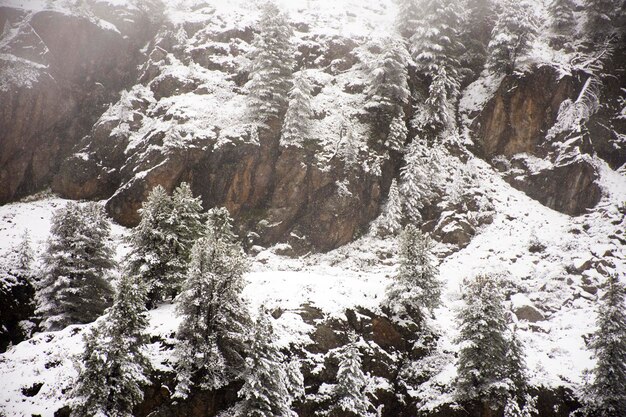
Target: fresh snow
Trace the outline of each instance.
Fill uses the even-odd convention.
[[[435,311],[437,328],[443,333],[439,345],[444,352],[458,351],[456,314],[460,306],[463,279],[485,271],[503,276],[511,308],[529,304],[542,310],[546,320],[530,323],[511,317],[525,346],[532,385],[573,387],[581,382],[582,372],[594,365],[584,340],[593,331],[598,293],[592,295],[581,288],[583,278],[597,286],[604,277],[593,269],[574,274],[569,271],[582,269],[587,261],[601,259],[610,252],[615,266],[606,268],[626,277],[626,249],[611,235],[623,233],[623,214],[617,209],[626,199],[626,176],[594,158],[601,176],[598,181],[607,196],[590,213],[574,218],[549,209],[506,184],[484,161],[472,159],[478,178],[473,186],[485,193],[494,207],[494,222],[479,229],[469,246],[455,252],[448,245],[438,244],[434,251],[441,255],[440,278],[444,282],[443,305]],[[306,304],[320,309],[326,318],[344,317],[346,309],[358,306],[379,312],[379,303],[397,267],[397,240],[379,239],[368,234],[357,241],[326,254],[312,254],[293,259],[276,255],[282,247],[260,248],[253,260],[244,295],[254,316],[260,305],[284,312],[274,322],[277,342],[281,347],[307,345],[314,327],[304,322],[299,313]],[[169,76],[198,83],[209,93],[192,92],[156,100],[147,87],[134,87],[126,98],[147,99],[149,109],[141,127],[134,133],[122,123],[114,133],[130,135],[127,152],[131,153],[142,146],[146,133],[157,131],[169,132],[178,127],[178,120],[185,120],[183,127],[202,139],[218,140],[214,146],[225,146],[249,134],[243,110],[245,98],[223,72],[207,70],[193,63],[185,64],[170,55],[161,64],[160,77]],[[50,416],[67,401],[66,397],[76,373],[72,358],[82,350],[82,334],[93,325],[76,325],[57,332],[41,333],[0,355],[0,415],[17,416],[36,414]],[[349,0],[279,0],[294,22],[311,26],[310,33],[296,32],[295,43],[302,44],[304,36],[347,36],[356,40],[389,33],[395,10],[394,1],[368,2]],[[320,138],[329,159],[346,144],[337,142],[342,127],[351,133],[352,146],[360,146],[367,139],[366,125],[356,122],[356,110],[362,107],[365,95],[344,93],[344,86],[365,82],[365,71],[357,65],[347,72],[332,74],[315,68],[306,73],[322,90],[310,103],[317,114],[331,108],[333,113],[311,123],[312,136]],[[8,259],[27,229],[36,253],[42,254],[49,231],[52,212],[67,201],[47,194],[0,207],[0,259]],[[225,31],[253,26],[257,19],[257,6],[248,0],[182,0],[165,2],[167,17],[173,25],[204,23],[207,31]],[[465,127],[498,88],[501,78],[486,73],[464,90],[458,107]],[[149,334],[171,343],[180,321],[172,304],[165,304],[150,312]],[[10,84],[32,85],[42,73],[39,65],[23,59],[23,70],[0,76],[0,90]],[[561,62],[564,74],[568,72],[569,55],[556,56],[540,35],[524,63]],[[153,365],[158,369],[171,371],[174,359],[170,349],[160,341],[147,346]],[[33,13],[47,8],[47,0],[6,0],[3,4]],[[454,360],[449,360],[429,384],[449,384],[456,375]],[[117,260],[122,260],[129,247],[122,241],[128,230],[115,224],[112,231],[118,249]],[[124,103],[118,103],[100,118],[100,123],[118,119]],[[197,34],[183,44],[189,50],[207,45]],[[134,8],[136,2],[125,0],[101,0],[114,7]],[[38,383],[44,383],[38,394],[28,398],[22,391]],[[528,157],[531,168],[544,169],[546,161]],[[70,0],[55,2],[55,10],[69,10]],[[246,66],[244,57],[232,60],[234,67]],[[546,249],[530,253],[529,246],[538,243]],[[150,114],[165,112],[171,122]],[[3,52],[0,60],[20,60]],[[432,402],[449,400],[450,396],[441,396]]]

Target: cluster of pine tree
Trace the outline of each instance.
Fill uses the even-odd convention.
[[[459,331],[458,341],[460,348],[457,361],[457,375],[454,388],[457,401],[464,404],[471,404],[481,410],[482,416],[492,416],[499,412],[506,417],[530,417],[537,414],[536,399],[529,390],[524,347],[517,335],[516,329],[508,324],[509,313],[505,307],[502,281],[494,275],[480,275],[466,281],[462,291],[465,306],[458,312]],[[614,417],[626,415],[626,349],[626,287],[615,274],[607,279],[605,294],[598,310],[597,329],[590,344],[597,360],[590,383],[584,387],[582,397],[584,406],[577,415],[587,417]],[[421,355],[431,357],[436,346],[431,340],[439,337],[428,322],[441,300],[441,288],[429,238],[410,223],[400,234],[399,268],[394,280],[387,289],[382,308],[400,323],[414,323],[416,345],[422,348]],[[359,376],[361,381],[368,378]]]
[[[55,213],[45,258],[45,268],[37,296],[43,329],[56,330],[69,324],[95,321],[108,308],[108,320],[97,322],[86,336],[79,378],[75,390],[75,415],[129,416],[143,397],[142,387],[150,382],[150,364],[145,352],[147,311],[166,299],[175,301],[182,321],[176,335],[176,398],[187,398],[193,389],[214,390],[242,381],[241,401],[229,411],[235,416],[292,416],[293,402],[304,393],[298,362],[292,362],[272,343],[272,322],[263,310],[254,322],[242,297],[247,260],[225,209],[211,209],[207,215],[187,184],[183,184],[170,195],[160,185],[152,191],[140,210],[141,220],[128,239],[131,250],[124,263],[115,296],[110,282],[115,268],[108,221],[100,205],[70,203]],[[397,275],[387,291],[382,307],[394,318],[418,323],[416,339],[438,337],[426,324],[441,301],[441,287],[430,241],[413,223],[421,221],[421,211],[434,194],[437,160],[431,145],[455,130],[455,109],[464,72],[461,62],[470,62],[468,50],[492,73],[513,73],[520,57],[529,51],[539,28],[533,4],[527,0],[476,0],[462,3],[452,0],[397,0],[399,12],[397,23],[398,35],[379,40],[377,57],[368,64],[367,110],[373,115],[375,124],[386,129],[383,147],[404,154],[399,183],[392,182],[386,207],[374,228],[382,234],[398,234],[404,221],[412,222],[400,234],[400,263]],[[458,401],[477,403],[488,416],[492,410],[504,410],[506,417],[528,417],[534,412],[535,400],[529,395],[523,346],[507,323],[501,284],[494,276],[477,276],[464,287],[465,306],[459,314],[460,332],[456,388]],[[281,146],[304,146],[310,138],[312,86],[305,69],[295,72],[292,26],[274,2],[261,5],[261,17],[250,57],[249,112],[260,126],[281,126]],[[610,277],[598,320],[598,329],[591,346],[599,360],[584,397],[587,416],[626,416],[626,363],[626,317],[624,313],[625,288],[616,277]],[[375,411],[366,390],[368,376],[363,372],[359,340],[355,339],[343,349],[327,415],[345,412],[360,416],[374,415]],[[616,0],[586,0],[586,33],[612,34],[618,17]],[[553,29],[565,34],[574,30],[574,1],[553,0],[549,5]],[[410,138],[405,111],[412,98],[407,76],[412,65],[429,87],[415,110],[411,126],[417,136]],[[473,43],[460,40],[476,27],[489,29],[490,34]],[[31,257],[26,244],[20,251],[21,266],[27,270]]]
[[[148,306],[154,307],[166,294],[177,295],[174,300],[182,320],[178,330],[175,350],[177,381],[174,397],[185,399],[194,389],[215,390],[237,381],[245,382],[240,391],[241,400],[229,412],[234,416],[272,415],[295,416],[291,409],[293,401],[303,394],[303,384],[298,361],[289,361],[273,344],[271,323],[266,312],[260,311],[257,323],[253,322],[241,294],[245,285],[243,276],[247,269],[247,259],[232,229],[232,220],[227,210],[222,208],[211,209],[204,216],[198,199],[192,196],[189,186],[183,183],[170,197],[161,186],[155,187],[142,207],[140,224],[132,232],[129,241],[131,248],[118,286],[114,304],[107,311],[107,320],[98,321],[84,337],[85,347],[79,359],[79,376],[73,392],[73,416],[132,416],[133,410],[143,399],[143,388],[150,383],[151,366],[145,351]],[[81,206],[71,203],[55,216],[55,223],[64,224],[67,213],[77,211]],[[85,298],[81,301],[87,305],[92,301],[97,305],[98,299]],[[96,205],[88,205],[89,213],[103,213],[95,209]],[[67,322],[77,322],[76,317],[62,315]],[[102,230],[109,231],[106,219],[102,217]],[[50,246],[48,251],[58,252],[57,246]],[[102,314],[102,309],[91,320]]]
[[[115,265],[110,238],[110,226],[102,207],[96,203],[89,203],[85,205],[71,202],[55,212],[52,219],[51,234],[44,257],[45,266],[37,294],[38,302],[38,312],[42,318],[41,327],[45,330],[58,330],[70,324],[91,322],[98,318],[112,302],[114,292],[110,282],[112,272]]]
[[[258,31],[253,42],[253,48],[248,57],[251,61],[250,80],[247,85],[249,96],[248,110],[253,123],[261,127],[269,127],[276,123],[282,123],[280,145],[285,146],[303,147],[310,141],[310,120],[313,114],[311,107],[312,86],[304,68],[294,74],[295,62],[294,57],[293,30],[286,16],[274,2],[268,1],[261,4],[261,15],[258,25]]]

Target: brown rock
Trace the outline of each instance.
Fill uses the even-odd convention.
[[[0,14],[14,20],[14,27],[19,23],[19,34],[1,50],[5,54],[12,54],[46,66],[37,67],[20,60],[0,60],[0,72],[8,87],[0,91],[0,205],[48,186],[51,179],[72,148],[89,130],[102,111],[102,106],[116,99],[119,91],[133,81],[139,50],[152,30],[146,15],[125,13],[122,19],[133,20],[132,31],[124,34],[104,29],[87,19],[49,10],[26,15],[11,12],[10,8],[3,8]],[[24,75],[30,76],[30,82],[23,83]],[[18,78],[10,78],[17,73],[23,74]]]
[[[572,97],[581,86],[573,77],[567,76],[559,78],[556,70],[548,66],[543,66],[528,74],[508,76],[503,80],[495,96],[485,107],[473,123],[472,128],[480,139],[482,149],[481,153],[486,159],[490,159],[497,155],[504,155],[509,157],[519,153],[527,153],[536,155],[540,152],[539,148],[545,133],[554,123],[561,103],[564,99]]]
[[[402,336],[388,319],[384,317],[374,317],[372,320],[372,337],[373,341],[383,348],[394,348],[398,350],[405,349],[406,342]]]
[[[579,215],[597,204],[601,197],[601,189],[595,182],[598,176],[597,170],[587,155],[594,153],[594,145],[587,136],[581,136],[578,141],[569,141],[567,149],[556,152],[545,136],[556,120],[560,105],[566,99],[576,99],[587,75],[579,74],[575,76],[561,76],[554,68],[543,66],[521,75],[513,75],[505,77],[494,97],[487,104],[471,125],[480,143],[479,155],[489,160],[500,154],[512,159],[509,167],[495,159],[493,164],[508,172],[505,178],[512,185],[548,207],[570,215]],[[545,160],[547,168],[532,166],[525,154]]]
[[[519,320],[525,320],[532,323],[545,320],[545,318],[543,314],[540,310],[535,307],[531,305],[523,305],[515,308],[514,312]]]

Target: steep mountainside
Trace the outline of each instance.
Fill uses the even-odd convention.
[[[340,354],[355,332],[369,382],[366,390],[383,416],[483,416],[475,404],[456,404],[454,382],[459,349],[457,312],[463,306],[462,285],[466,278],[485,272],[502,278],[510,317],[527,351],[531,391],[538,396],[539,416],[565,417],[580,406],[579,394],[585,371],[595,365],[587,343],[607,275],[626,280],[626,42],[573,46],[551,26],[544,2],[530,1],[539,18],[539,34],[508,73],[483,70],[484,56],[463,57],[458,89],[443,134],[428,138],[420,124],[434,80],[420,72],[414,59],[407,58],[408,95],[400,123],[408,134],[400,149],[386,145],[389,123],[379,123],[372,114],[368,92],[389,36],[395,36],[398,7],[395,1],[317,0],[277,0],[294,27],[295,69],[312,83],[310,140],[298,147],[281,144],[282,120],[273,120],[263,129],[249,112],[251,57],[260,14],[258,3],[244,0],[85,0],[10,0],[0,7],[0,186],[0,321],[0,377],[0,416],[67,416],[73,404],[68,395],[77,375],[73,362],[83,346],[82,335],[95,324],[72,325],[59,332],[35,332],[33,294],[36,284],[12,270],[22,232],[29,231],[37,256],[43,253],[53,211],[69,200],[99,200],[112,220],[118,262],[129,251],[126,237],[140,219],[139,208],[155,185],[170,191],[185,181],[207,208],[226,206],[252,263],[244,296],[253,315],[262,304],[272,312],[277,345],[286,356],[301,359],[306,395],[294,404],[299,416],[312,416],[329,405],[328,386],[335,382]],[[413,186],[418,214],[400,223],[414,222],[437,241],[434,250],[443,286],[443,305],[435,310],[432,324],[438,333],[436,355],[424,359],[424,349],[410,327],[394,321],[380,306],[387,285],[398,270],[398,241],[394,229],[382,234],[379,226],[392,217],[399,184],[401,198],[407,198],[406,179],[418,163]],[[188,400],[172,400],[175,384],[175,335],[180,319],[168,301],[150,312],[148,353],[155,373],[135,416],[217,416],[237,401],[238,381],[217,391],[195,389]],[[585,9],[580,1],[573,13],[579,31],[585,22]],[[482,26],[470,30],[477,43],[490,37]]]

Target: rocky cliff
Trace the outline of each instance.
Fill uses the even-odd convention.
[[[8,202],[49,185],[59,195],[74,199],[107,199],[107,211],[117,222],[130,227],[138,222],[137,210],[153,186],[160,184],[170,191],[182,181],[190,182],[206,207],[224,205],[235,215],[250,244],[288,242],[300,252],[331,249],[347,243],[364,232],[380,211],[392,179],[398,175],[399,158],[371,145],[371,139],[381,135],[363,110],[366,77],[367,35],[346,33],[331,27],[312,27],[311,15],[296,16],[297,69],[305,68],[314,82],[315,144],[309,148],[279,147],[280,123],[257,135],[246,120],[245,102],[248,61],[245,57],[254,34],[254,13],[244,9],[226,12],[210,7],[187,12],[182,19],[163,14],[159,5],[127,8],[94,1],[89,15],[80,10],[69,14],[53,10],[28,11],[4,7],[3,67],[0,201]],[[461,118],[469,126],[475,146],[469,150],[494,164],[511,184],[551,208],[575,216],[596,205],[601,197],[594,158],[601,157],[617,169],[626,159],[620,103],[623,62],[615,58],[606,65],[611,70],[600,77],[583,70],[566,71],[546,63],[531,66],[524,72],[489,81],[498,88],[478,106],[461,107]],[[582,132],[551,132],[564,104],[579,100],[591,77],[598,102]],[[456,234],[440,238],[466,245],[476,225],[455,222]],[[443,211],[435,200],[426,219],[437,224]],[[365,26],[372,25],[385,13],[385,5],[373,9]],[[464,93],[471,96],[485,80],[480,76]],[[419,91],[425,81],[416,77],[410,84]],[[341,157],[348,149],[352,160]]]
[[[475,270],[492,269],[507,276],[507,304],[535,356],[531,365],[541,416],[564,417],[579,406],[573,395],[581,369],[589,363],[585,342],[604,275],[624,270],[624,197],[626,49],[622,43],[608,55],[593,56],[583,63],[575,53],[550,49],[541,37],[536,48],[549,48],[549,58],[533,56],[514,73],[500,76],[478,71],[466,78],[454,119],[456,131],[451,141],[431,144],[441,170],[432,173],[436,186],[421,210],[421,227],[436,239],[442,279],[447,287],[439,319],[441,356],[432,359],[432,376],[410,375],[413,386],[399,386],[398,376],[406,363],[424,358],[411,329],[394,322],[378,305],[386,283],[395,272],[397,243],[366,233],[386,204],[393,179],[398,180],[403,166],[403,153],[383,149],[379,140],[384,134],[365,109],[369,59],[378,52],[368,46],[372,34],[391,29],[392,2],[341,2],[326,11],[291,5],[297,65],[313,82],[313,141],[305,147],[281,147],[279,121],[259,131],[247,115],[248,52],[256,32],[257,9],[243,1],[228,5],[217,2],[189,1],[174,3],[87,0],[82,7],[12,5],[0,7],[0,27],[5,27],[0,44],[0,204],[14,201],[46,187],[65,199],[102,200],[114,222],[130,228],[138,223],[141,203],[156,184],[170,191],[185,180],[206,208],[225,205],[236,218],[239,234],[253,258],[255,284],[247,291],[271,298],[276,327],[292,338],[280,346],[286,355],[302,359],[308,397],[296,404],[300,416],[311,416],[326,403],[319,388],[334,381],[337,365],[336,351],[346,344],[352,330],[361,336],[365,370],[376,382],[376,405],[383,405],[383,416],[414,416],[418,409],[430,417],[481,414],[471,403],[462,410],[451,406],[456,351],[454,314],[462,280]],[[69,356],[81,347],[80,336],[86,326],[71,326],[61,332],[38,335],[20,345],[0,362],[2,371],[20,380],[11,391],[23,404],[10,404],[14,416],[26,409],[66,416],[69,411],[66,393],[75,374]],[[174,373],[170,356],[175,339],[171,304],[152,312],[150,354],[156,371],[137,416],[215,415],[236,400],[237,383],[216,392],[195,391],[188,401],[172,401]],[[422,102],[429,82],[410,68],[412,97],[406,108],[408,130],[415,133],[410,117]],[[317,303],[300,297],[324,279],[310,274],[320,266],[334,284],[317,291]],[[275,287],[258,272],[266,268],[279,274],[286,269],[301,273]],[[11,327],[33,312],[28,301],[11,320]],[[7,214],[2,224],[23,224],[29,220]],[[297,292],[280,292],[295,282],[302,283]],[[31,300],[32,288],[25,285],[20,296]]]
[[[136,65],[142,61],[140,49],[154,36],[156,23],[151,21],[151,11],[126,6],[120,7],[107,2],[93,2],[88,15],[82,9],[37,9],[33,10],[7,6],[0,7],[0,27],[4,28],[0,45],[0,203],[9,202],[47,187],[59,170],[60,162],[72,153],[77,143],[91,128],[107,104],[118,99],[120,90],[136,82]]]

